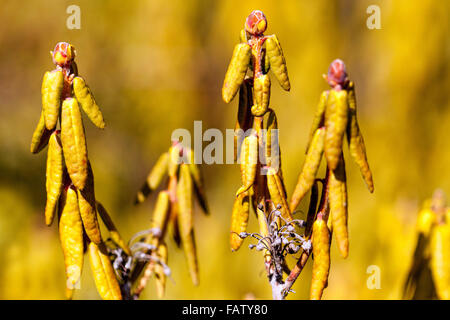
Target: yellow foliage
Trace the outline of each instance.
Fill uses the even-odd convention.
[[[290,94],[274,86],[271,99],[276,105],[283,156],[283,173],[288,193],[292,192],[304,160],[311,124],[321,92],[329,88],[321,76],[335,57],[344,60],[350,77],[357,85],[358,118],[376,185],[374,194],[368,194],[357,165],[347,160],[350,255],[347,260],[341,259],[335,245],[331,246],[332,271],[323,299],[400,299],[416,241],[415,225],[420,203],[438,187],[450,194],[450,145],[447,132],[450,126],[448,25],[450,1],[379,0],[382,30],[371,30],[366,27],[366,8],[375,1],[222,0],[212,1],[185,0],[163,1],[79,1],[82,11],[81,30],[68,30],[65,24],[66,3],[48,0],[10,1],[2,5],[0,39],[1,46],[0,73],[0,232],[0,299],[64,299],[64,264],[55,229],[46,227],[43,218],[45,203],[45,153],[30,155],[30,139],[40,114],[41,75],[52,66],[47,53],[56,40],[70,41],[77,49],[80,72],[87,80],[109,126],[100,131],[85,121],[91,161],[96,181],[96,197],[115,214],[114,221],[125,240],[148,224],[157,193],[139,207],[132,206],[133,198],[149,167],[165,149],[175,128],[192,129],[194,120],[203,120],[203,128],[231,129],[235,122],[237,98],[228,105],[221,100],[221,88],[229,60],[246,17],[253,9],[261,9],[267,17],[267,34],[276,34],[282,45],[289,71]],[[260,256],[252,254],[244,246],[235,253],[229,252],[229,221],[239,174],[235,166],[203,165],[211,216],[196,215],[196,238],[201,280],[199,287],[192,286],[182,252],[167,242],[174,281],[167,281],[165,297],[169,299],[239,299],[249,294],[257,298],[271,298]],[[87,272],[73,298],[98,299],[92,276]],[[381,289],[368,289],[366,269],[372,264],[380,267]],[[308,299],[310,282],[299,278],[289,299]],[[157,298],[156,293],[150,285],[141,298]],[[257,219],[249,219],[248,231],[258,231]],[[307,212],[307,200],[297,208]],[[303,218],[302,213],[296,213],[293,218]],[[323,176],[323,165],[318,174]]]

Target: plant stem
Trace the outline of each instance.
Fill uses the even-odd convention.
[[[283,294],[284,287],[284,283],[281,281],[280,283],[279,281],[275,275],[271,278],[270,284],[272,288],[272,294],[273,300],[284,300],[285,296]]]

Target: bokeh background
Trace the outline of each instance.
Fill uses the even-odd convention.
[[[63,299],[65,285],[63,261],[56,224],[49,228],[44,224],[46,151],[34,156],[29,151],[30,138],[40,115],[40,87],[44,72],[53,68],[49,53],[60,40],[75,45],[79,70],[91,87],[107,121],[106,130],[98,130],[85,118],[89,156],[95,174],[97,197],[110,212],[123,236],[127,239],[149,225],[155,195],[138,207],[132,205],[133,198],[158,156],[169,147],[171,132],[177,128],[192,129],[194,120],[203,120],[203,128],[234,129],[237,101],[226,105],[221,98],[221,87],[226,69],[246,16],[254,9],[263,9],[268,19],[268,33],[276,33],[284,49],[292,87],[291,92],[285,92],[273,81],[271,103],[278,115],[284,174],[289,194],[293,189],[304,160],[304,150],[320,93],[328,87],[322,77],[332,59],[341,58],[346,62],[350,77],[356,83],[360,125],[365,138],[369,160],[375,179],[375,193],[369,195],[356,165],[347,154],[349,202],[350,256],[343,261],[333,243],[331,273],[324,299],[399,299],[416,241],[415,222],[420,205],[438,186],[450,194],[450,146],[448,138],[450,123],[450,60],[449,29],[450,1],[371,0],[367,1],[174,0],[130,1],[25,1],[1,0],[0,22],[0,299]],[[271,291],[264,272],[261,254],[243,247],[236,254],[229,251],[229,223],[234,194],[241,182],[238,165],[203,165],[212,215],[207,217],[196,211],[195,225],[200,265],[200,286],[194,287],[190,282],[183,253],[169,240],[169,261],[175,281],[168,281],[166,299],[271,299]],[[87,258],[80,289],[75,295],[75,299],[98,299]],[[308,299],[311,270],[310,262],[295,285],[289,299]],[[68,30],[66,9],[71,3],[81,7],[81,30]],[[373,3],[381,8],[381,30],[368,30],[366,8]],[[369,290],[367,269],[371,264],[380,267],[381,289]],[[157,298],[152,281],[142,297],[149,300]],[[250,230],[257,231],[255,218],[251,215]]]

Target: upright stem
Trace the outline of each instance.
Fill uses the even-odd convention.
[[[266,39],[267,38],[263,35],[251,35],[251,37],[249,41],[249,43],[252,49],[253,70],[253,78],[255,79],[260,76],[263,75],[262,64],[262,47]]]
[[[273,300],[284,300],[285,296],[283,294],[283,290],[284,286],[283,282],[279,282],[277,279],[277,277],[273,276],[270,282],[270,284],[272,288],[272,294]]]

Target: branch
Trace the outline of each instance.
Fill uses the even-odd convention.
[[[291,289],[293,285],[299,276],[307,262],[312,251],[312,248],[308,250],[303,250],[301,255],[296,264],[287,278],[284,283],[282,290],[283,299],[287,296]],[[320,202],[318,212],[318,214],[323,214],[328,219],[329,203],[328,199],[329,195],[329,171],[327,166],[326,176],[324,180],[320,180],[323,184]],[[309,232],[305,235],[309,240],[311,237],[312,224],[306,227]],[[310,212],[308,212],[308,222],[314,222],[316,217],[314,217],[310,220]]]
[[[307,262],[310,255],[311,250],[308,251],[304,250],[303,251],[299,259],[289,275],[284,283],[284,285],[282,289],[283,299],[285,298],[290,291],[293,285],[302,271]]]

